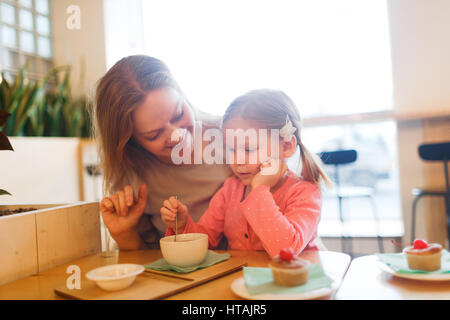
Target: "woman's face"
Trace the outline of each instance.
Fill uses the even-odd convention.
[[[173,147],[187,137],[182,134],[177,134],[178,139],[172,140],[172,133],[177,129],[183,129],[185,134],[193,135],[194,115],[191,108],[183,97],[174,89],[168,87],[150,91],[147,95],[145,101],[134,110],[132,115],[133,127],[133,137],[140,145],[163,161],[171,163],[171,154]]]

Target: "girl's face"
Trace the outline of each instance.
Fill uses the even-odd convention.
[[[262,140],[257,129],[261,128],[256,122],[249,120],[245,120],[239,117],[228,120],[223,127],[223,134],[225,143],[227,159],[231,160],[230,167],[234,174],[246,185],[250,185],[254,176],[260,172],[261,163],[267,159],[261,159],[261,154],[267,155],[267,157],[279,158],[283,161],[295,152],[296,142],[294,137],[292,143],[286,143],[278,138],[274,141],[271,141],[271,135],[270,130],[267,130],[267,138]],[[256,136],[255,143],[252,143],[248,136],[244,139],[238,139],[234,136],[227,136],[227,130],[234,130],[235,133],[238,129],[242,129],[244,133],[249,129],[256,132]],[[238,163],[238,155],[239,151],[245,155],[243,164]],[[273,147],[272,143],[277,143]]]
[[[194,115],[192,109],[183,98],[175,89],[167,87],[150,91],[147,95],[145,101],[133,111],[132,117],[133,125],[133,137],[141,146],[165,162],[172,163],[171,158],[171,154],[173,147],[179,143],[189,135],[193,135]],[[177,129],[183,129],[184,134],[179,134],[177,139],[172,140],[172,133]]]

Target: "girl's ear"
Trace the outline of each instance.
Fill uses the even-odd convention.
[[[290,141],[287,142],[282,139],[280,139],[281,143],[281,151],[284,158],[288,158],[292,156],[295,153],[297,145],[297,140],[295,135],[293,135]]]

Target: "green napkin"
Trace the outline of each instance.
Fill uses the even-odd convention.
[[[226,260],[230,257],[230,253],[217,253],[209,249],[205,258],[199,265],[188,267],[180,267],[168,264],[164,258],[158,260],[150,264],[144,265],[145,268],[150,269],[162,271],[168,271],[166,270],[174,271],[180,273],[188,273],[194,271],[198,269],[205,268]]]
[[[244,267],[243,269],[244,277],[248,291],[252,295],[265,293],[278,294],[288,294],[301,293],[328,287],[332,284],[333,280],[325,274],[320,264],[311,264],[309,269],[308,280],[305,284],[293,287],[281,286],[274,283],[271,268]]]
[[[441,269],[434,271],[414,270],[409,268],[407,262],[406,256],[402,253],[388,254],[376,254],[380,261],[384,263],[388,266],[394,271],[398,273],[410,274],[419,273],[435,273],[439,274],[446,273],[450,273],[450,254],[446,249],[442,250],[442,254]]]

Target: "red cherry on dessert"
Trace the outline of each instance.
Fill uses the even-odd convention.
[[[285,248],[281,250],[279,255],[281,259],[285,261],[289,261],[293,259],[294,257],[294,252],[292,248]]]
[[[418,239],[414,241],[413,246],[414,249],[424,249],[428,247],[428,243],[424,240],[420,239]]]

